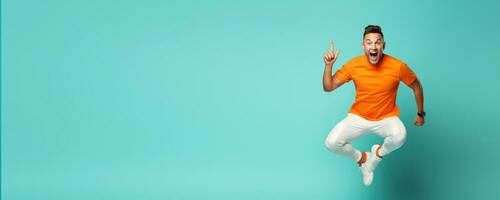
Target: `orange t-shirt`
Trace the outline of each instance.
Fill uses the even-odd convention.
[[[356,91],[355,101],[349,112],[360,116],[368,120],[375,121],[383,119],[392,116],[399,116],[400,112],[395,102],[400,81],[409,86],[416,78],[415,73],[403,62],[391,56],[385,54],[378,66],[371,65],[365,55],[358,56],[354,58],[341,67],[335,74],[335,78],[345,83],[353,79],[355,85]]]

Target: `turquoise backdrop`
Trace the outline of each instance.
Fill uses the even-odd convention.
[[[500,50],[499,1],[280,1],[195,1],[147,0],[143,1],[51,0],[3,0],[1,6],[1,198],[11,200],[45,199],[49,200],[128,199],[210,200],[381,199],[385,200],[418,199],[498,199],[500,195],[500,123],[498,119],[500,96]],[[417,73],[424,86],[427,123],[422,127],[412,126],[416,108],[412,91],[401,83],[397,102],[402,111],[401,117],[408,130],[407,142],[402,148],[386,157],[377,170],[373,186],[363,187],[361,175],[352,159],[334,155],[325,148],[324,141],[331,128],[344,117],[354,99],[354,90],[352,82],[329,94],[322,91],[323,55],[331,38],[341,53],[334,69],[360,53],[363,28],[369,24],[381,24],[387,43],[386,53],[402,59]],[[368,150],[371,143],[383,141],[373,134],[354,142],[359,149]]]

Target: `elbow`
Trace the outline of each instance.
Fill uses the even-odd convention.
[[[418,88],[413,88],[413,91],[415,95],[420,95],[424,92],[423,91],[421,87],[416,87]]]
[[[414,93],[419,93],[419,94],[423,93],[423,89],[421,84],[419,80],[417,78],[411,85],[411,89],[412,89]]]
[[[335,88],[329,87],[324,86],[323,88],[324,92],[332,92],[334,89]]]

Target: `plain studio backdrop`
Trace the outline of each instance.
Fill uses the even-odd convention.
[[[212,199],[216,200],[339,199],[498,199],[500,192],[500,125],[499,120],[500,28],[498,24],[500,5],[497,1],[332,1],[159,1],[125,1],[3,0],[2,4],[1,37],[1,198],[12,200],[45,199],[55,200],[112,199]],[[355,92],[352,81],[331,94],[322,91],[323,55],[331,38],[341,53],[334,70],[361,53],[362,31],[367,24],[379,24],[383,29],[387,43],[386,53],[403,60],[416,72],[424,87],[427,117],[425,127],[415,127],[412,123],[417,111],[412,91],[401,82],[397,101],[408,133],[406,145],[385,158],[377,170],[372,186],[364,188],[359,170],[351,159],[334,155],[325,148],[324,140],[335,124],[345,116],[354,99]],[[373,134],[354,142],[360,150],[368,150],[371,144],[383,140]]]

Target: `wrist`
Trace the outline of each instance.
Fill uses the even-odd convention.
[[[417,112],[417,115],[420,117],[424,118],[426,114],[423,110],[422,112]]]

